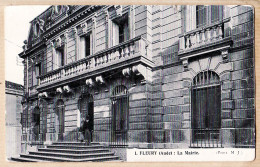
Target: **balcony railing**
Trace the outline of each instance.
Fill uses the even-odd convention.
[[[228,21],[229,23],[230,19],[224,19],[226,20],[219,21],[207,26],[195,29],[180,36],[180,44],[179,53],[183,53],[188,51],[193,50],[202,46],[209,45],[218,41],[224,40],[227,37],[231,35],[227,32],[224,31],[230,31],[228,28]]]
[[[54,82],[59,81],[73,77],[103,68],[107,67],[108,68],[112,65],[116,64],[119,62],[125,61],[136,57],[142,56],[147,58],[147,42],[143,37],[139,36],[137,37],[132,39],[125,42],[119,44],[119,45],[106,49],[95,54],[85,58],[69,64],[62,67],[56,70],[54,70],[50,72],[45,75],[39,77],[39,87],[46,85],[48,85]]]

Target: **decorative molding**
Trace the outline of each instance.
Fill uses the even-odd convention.
[[[68,86],[70,85],[65,85],[63,88],[64,92],[69,93],[73,92],[72,91],[72,89]]]
[[[105,83],[104,78],[100,75],[101,76],[97,76],[95,79],[97,83],[104,84]]]
[[[222,58],[224,63],[227,63],[228,61],[228,49],[223,50],[221,52]]]
[[[129,77],[131,73],[132,69],[129,67],[127,68],[126,68],[122,70],[122,74],[126,77]]]
[[[136,65],[132,67],[132,70],[134,74],[138,75],[142,75],[145,81],[153,82],[152,81],[152,73],[151,69],[148,68],[140,64],[138,65]],[[143,82],[144,84],[144,81]]]
[[[182,62],[184,69],[184,71],[188,71],[188,59],[184,59]]]
[[[94,83],[92,79],[90,78],[86,80],[86,84],[87,86],[92,87],[94,86]]]
[[[62,94],[63,92],[62,88],[60,87],[56,89],[56,92]]]

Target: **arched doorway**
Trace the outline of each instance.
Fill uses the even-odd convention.
[[[40,110],[38,106],[34,108],[32,115],[32,136],[33,134],[32,138],[34,138],[31,140],[36,141],[40,140],[39,139],[40,129]]]
[[[115,87],[112,93],[111,99],[112,101],[112,112],[111,131],[111,145],[125,145],[127,144],[128,120],[128,96],[128,92],[126,87],[122,85],[120,85]]]
[[[90,127],[88,127],[91,133],[92,134],[93,134],[94,126],[94,107],[93,96],[89,94],[82,94],[79,100],[80,119],[80,123],[82,119],[87,117],[87,115],[89,119],[89,123]],[[92,137],[91,138],[92,140]]]
[[[191,118],[192,134],[191,147],[222,147],[221,140],[221,134],[220,130],[221,126],[221,88],[220,84],[219,77],[215,72],[211,71],[203,71],[196,76],[193,80],[192,93],[191,98],[192,96],[192,111]]]
[[[58,141],[63,141],[63,137],[65,128],[64,123],[65,112],[65,108],[63,100],[59,99],[56,103],[55,111],[56,115],[55,120],[55,127],[56,133],[58,136]]]

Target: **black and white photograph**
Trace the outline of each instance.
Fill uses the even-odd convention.
[[[254,7],[247,5],[47,5],[23,5],[19,6],[6,6],[4,15],[5,73],[5,140],[6,160],[10,162],[124,162],[164,162],[187,161],[253,161],[255,157],[256,132],[255,117],[255,54]]]

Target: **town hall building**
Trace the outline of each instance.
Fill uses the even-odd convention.
[[[18,55],[24,59],[24,93],[22,121],[22,150],[26,152],[59,142],[77,142],[79,122],[87,115],[90,119],[90,127],[93,143],[99,143],[112,148],[214,148],[255,147],[255,83],[254,60],[254,25],[253,8],[249,6],[216,6],[150,5],[144,6],[140,5],[84,6],[59,5],[50,7],[31,22],[28,38],[24,43],[24,51]]]

